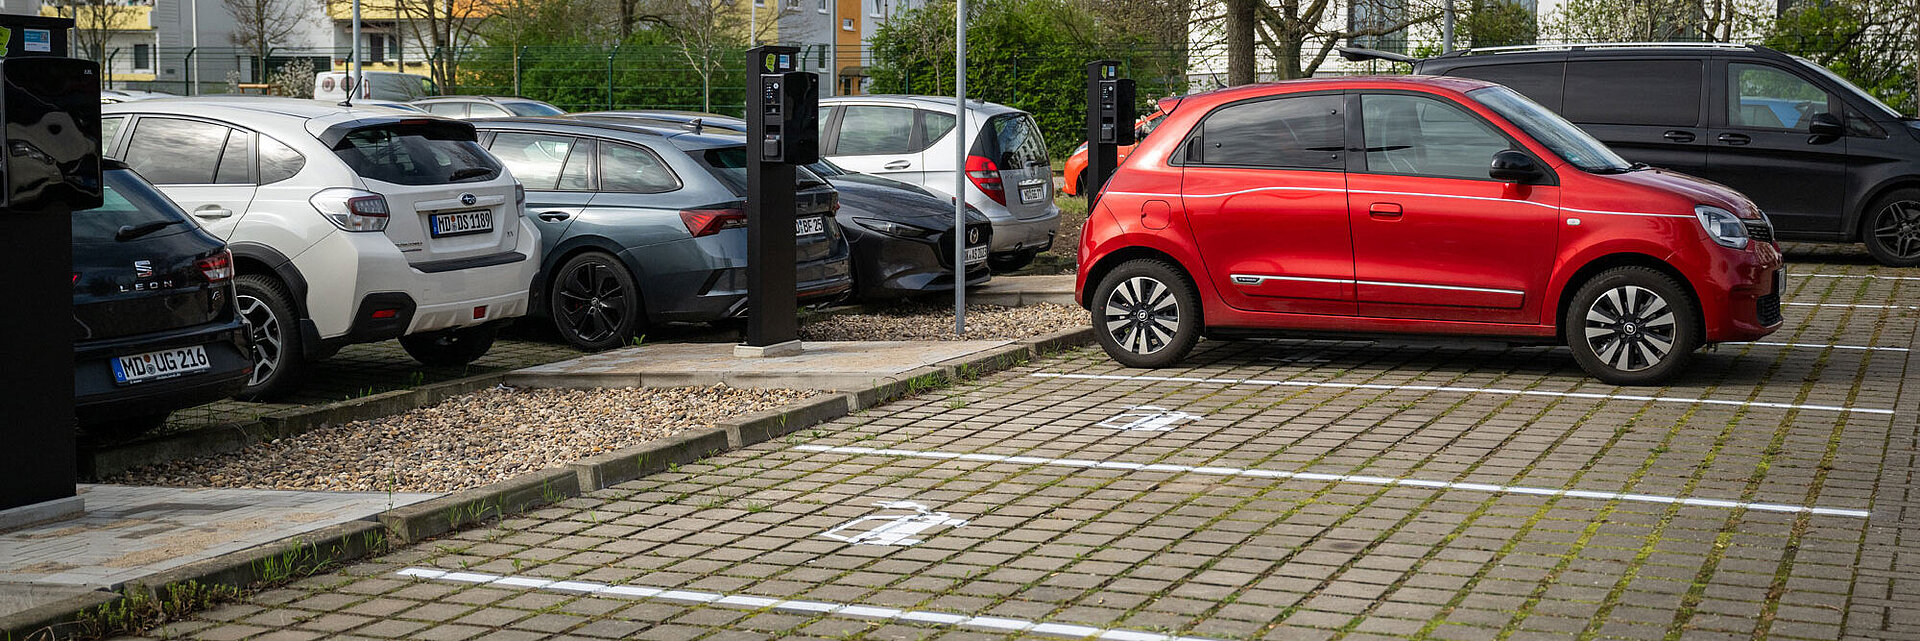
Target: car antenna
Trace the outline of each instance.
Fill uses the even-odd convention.
[[[352,95],[356,88],[352,86],[353,82],[353,78],[352,74],[348,74],[345,81],[348,85],[347,89],[344,93],[345,98],[337,105],[350,108],[353,106],[351,101]],[[356,6],[356,14],[357,12],[357,4]]]
[[[691,119],[686,123],[686,127],[693,133],[697,135],[703,135],[703,122],[701,118],[697,117]]]

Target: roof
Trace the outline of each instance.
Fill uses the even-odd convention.
[[[1182,99],[1205,97],[1221,97],[1229,100],[1240,94],[1265,95],[1278,87],[1302,91],[1310,91],[1324,89],[1418,87],[1437,88],[1460,93],[1498,85],[1490,82],[1461,77],[1413,75],[1382,75],[1378,76],[1339,76],[1310,78],[1228,87],[1190,95]]]
[[[486,96],[464,95],[445,95],[441,96],[431,96],[415,99],[411,101],[416,103],[429,102],[474,101],[499,102],[522,102],[545,103],[536,99],[514,96]]]
[[[693,133],[677,127],[663,127],[624,122],[614,119],[580,118],[569,116],[481,118],[468,121],[480,129],[493,129],[503,125],[528,125],[538,128],[604,135],[615,134],[662,139],[681,149],[697,149],[745,145],[745,136],[726,131]]]
[[[171,115],[202,116],[231,121],[238,125],[255,127],[260,118],[292,120],[295,125],[331,146],[330,138],[336,137],[346,130],[384,123],[433,121],[453,126],[465,126],[462,121],[420,113],[410,113],[382,107],[345,106],[329,101],[265,96],[232,95],[165,98],[102,105],[102,115],[121,113],[158,113]]]
[[[881,102],[909,102],[920,108],[939,111],[951,111],[955,100],[950,96],[939,96],[888,94],[869,94],[867,95],[849,95],[826,97],[820,99],[821,104],[868,101]],[[988,102],[975,98],[968,98],[969,109],[993,113],[1018,112],[1022,110],[1009,106]]]

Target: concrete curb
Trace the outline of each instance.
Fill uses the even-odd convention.
[[[679,464],[690,463],[720,451],[729,449],[730,431],[720,428],[707,428],[678,434],[630,448],[580,460],[569,465],[578,477],[577,485],[583,492],[601,489]]]
[[[316,406],[289,409],[265,415],[254,421],[191,431],[82,451],[79,463],[81,477],[97,480],[140,467],[195,456],[239,450],[253,444],[290,436],[333,424],[384,417],[432,405],[448,398],[501,384],[507,379],[504,372],[469,377]]]
[[[377,515],[378,521],[386,527],[390,537],[397,543],[408,544],[486,521],[581,495],[580,475],[572,466],[564,466],[530,473],[484,486],[461,491],[435,499],[393,509]]]
[[[790,405],[747,416],[736,421],[721,423],[720,428],[726,431],[729,449],[737,449],[748,445],[770,440],[847,415],[850,410],[843,394],[817,394]]]

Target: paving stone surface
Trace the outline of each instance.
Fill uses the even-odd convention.
[[[1122,369],[1096,350],[1071,351],[960,386],[892,403],[818,427],[383,556],[202,614],[179,629],[179,638],[278,638],[267,635],[426,639],[1106,638],[1111,639],[1920,639],[1920,497],[1916,495],[1920,384],[1913,384],[1920,275],[1877,267],[1845,250],[1796,248],[1784,330],[1760,344],[1720,346],[1669,388],[1614,388],[1584,377],[1565,350],[1451,342],[1279,340],[1207,341],[1180,367],[1154,371]]]

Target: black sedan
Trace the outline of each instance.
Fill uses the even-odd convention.
[[[913,185],[850,171],[823,160],[806,167],[827,180],[840,194],[840,210],[835,217],[844,228],[852,250],[855,297],[862,300],[892,299],[953,290],[954,214],[952,201]],[[970,286],[985,283],[992,277],[985,261],[991,238],[991,222],[981,212],[968,205],[965,254],[966,284]]]
[[[187,214],[122,163],[107,161],[104,173],[104,206],[72,214],[76,414],[81,428],[91,434],[113,438],[129,437],[162,425],[171,411],[233,396],[248,382],[253,367],[248,331],[234,308],[233,258],[222,241],[202,230]]]

